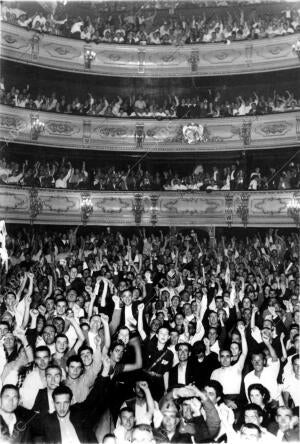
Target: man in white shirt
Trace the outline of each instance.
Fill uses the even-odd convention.
[[[231,351],[224,349],[220,351],[219,360],[221,364],[220,368],[213,371],[211,375],[211,379],[219,382],[222,386],[224,395],[226,395],[232,399],[239,401],[242,378],[242,373],[248,350],[247,343],[245,335],[245,328],[242,324],[238,324],[238,329],[241,335],[242,345],[242,352],[237,362],[233,365],[231,365],[231,361],[232,357]]]
[[[263,353],[256,353],[252,354],[252,363],[254,370],[248,373],[245,377],[244,382],[246,395],[248,392],[248,387],[252,384],[258,383],[262,385],[269,390],[272,399],[276,401],[280,400],[280,392],[277,380],[278,375],[280,367],[280,362],[278,358],[274,349],[270,343],[269,339],[264,336],[262,338],[264,342],[268,348],[270,352],[271,358],[266,359]]]

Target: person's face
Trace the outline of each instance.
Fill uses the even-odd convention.
[[[52,368],[50,368],[46,370],[46,380],[47,386],[49,390],[53,390],[58,386],[60,385],[62,377],[61,378],[61,373],[58,369]]]
[[[263,370],[264,364],[264,360],[262,356],[260,355],[254,355],[251,362],[252,362],[253,367],[256,372],[261,372]]]
[[[132,435],[132,441],[131,439],[132,444],[155,444],[152,433],[146,430],[144,430],[134,429]]]
[[[90,322],[90,327],[91,331],[93,331],[95,332],[99,330],[101,326],[101,320],[100,316],[93,316]]]
[[[132,295],[130,291],[126,291],[122,296],[122,299],[125,305],[127,306],[131,305],[132,301]]]
[[[50,345],[54,343],[55,334],[55,330],[53,326],[46,326],[43,331],[43,335],[42,335],[44,340],[46,344],[46,345]]]
[[[135,418],[134,417],[133,412],[123,411],[120,416],[121,424],[126,430],[127,431],[128,431],[132,430],[134,423]]]
[[[291,428],[292,413],[289,409],[285,408],[278,408],[276,416],[276,422],[278,423],[280,431],[285,431]]]
[[[222,309],[224,304],[223,300],[222,298],[218,298],[215,300],[216,308],[218,309]]]
[[[18,392],[17,390],[10,388],[12,389],[6,389],[2,395],[0,399],[1,405],[2,410],[6,413],[13,413],[16,409],[18,405],[19,401],[19,397]]]
[[[84,306],[85,300],[83,296],[78,296],[76,300],[77,305],[81,308],[85,307]]]
[[[54,404],[57,415],[61,418],[63,418],[69,413],[71,401],[70,396],[67,394],[59,394],[61,395],[56,395],[54,400]]]
[[[238,344],[234,343],[233,342],[230,346],[230,350],[232,354],[233,357],[235,357],[239,356],[240,352],[240,350]]]
[[[67,301],[70,302],[76,302],[77,296],[77,294],[75,290],[70,290],[68,293],[67,297]]]
[[[122,360],[124,352],[124,347],[120,345],[117,345],[112,352],[112,359],[116,362],[120,362]]]
[[[250,392],[250,399],[251,403],[258,404],[256,405],[262,406],[264,405],[264,401],[263,396],[260,391],[256,389],[252,389]]]
[[[75,361],[71,362],[67,368],[67,372],[69,377],[74,380],[79,378],[82,372],[82,364],[79,362],[73,362]]]
[[[86,349],[87,350],[83,350],[80,354],[80,356],[82,360],[85,367],[91,365],[93,361],[93,356],[90,350]]]
[[[48,313],[52,312],[54,308],[54,306],[55,304],[53,299],[49,299],[45,302],[45,306]]]
[[[161,328],[158,333],[158,342],[161,344],[166,344],[169,338],[169,333],[168,329],[162,328]]]
[[[157,332],[161,324],[159,320],[158,319],[154,319],[152,322],[150,327],[152,332],[154,333],[158,333]]]
[[[121,329],[118,334],[118,340],[122,340],[125,345],[127,345],[129,342],[129,331],[126,329]]]
[[[242,305],[244,309],[250,309],[251,307],[251,302],[250,298],[244,298],[242,302]]]
[[[240,432],[241,442],[248,441],[252,442],[259,441],[260,437],[258,430],[254,429],[249,429],[246,427],[242,427],[241,431]]]
[[[176,345],[178,342],[179,335],[178,332],[173,331],[173,332],[170,333],[170,341],[172,345]]]
[[[192,411],[191,406],[189,400],[184,400],[186,401],[183,401],[181,413],[183,418],[186,420],[191,420],[192,418]]]
[[[245,424],[250,424],[248,423],[254,424],[258,426],[260,426],[262,419],[255,410],[246,410],[244,416],[244,420]]]
[[[36,353],[35,362],[37,366],[40,370],[45,370],[49,364],[50,360],[50,356],[48,352],[46,351],[39,351]]]
[[[183,323],[184,319],[182,315],[181,314],[177,314],[175,317],[175,323],[177,326],[181,326]]]
[[[66,311],[67,307],[67,306],[65,301],[58,301],[56,307],[57,314],[60,316],[64,315]]]
[[[176,415],[176,413],[166,412],[163,415],[163,419],[162,423],[167,433],[170,433],[175,431],[177,423],[178,423],[178,419]]]
[[[62,333],[64,329],[64,321],[61,319],[54,319],[53,322],[53,324],[56,329],[57,333]]]
[[[206,386],[204,392],[205,390],[205,392],[208,397],[213,403],[214,404],[216,404],[218,400],[217,397],[215,389],[212,387]]]
[[[211,345],[216,342],[217,337],[217,333],[215,329],[209,329],[208,335],[208,339],[209,339]]]
[[[7,325],[4,324],[0,324],[0,339],[1,339],[7,334],[9,330]]]
[[[231,356],[229,352],[227,351],[222,351],[220,355],[220,362],[222,367],[229,367],[231,363]]]
[[[189,348],[185,345],[180,345],[178,349],[178,358],[180,362],[184,362],[188,360],[189,354]]]
[[[16,302],[16,298],[14,294],[10,293],[8,293],[5,299],[7,307],[12,307],[14,306]]]
[[[217,313],[211,313],[209,316],[209,324],[212,326],[214,326],[218,324],[218,320]]]
[[[58,337],[55,342],[55,348],[58,353],[65,353],[68,347],[68,342],[67,338],[59,337]]]
[[[192,312],[190,304],[185,304],[184,307],[184,313],[185,317],[192,315]]]

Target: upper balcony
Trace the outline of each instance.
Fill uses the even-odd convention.
[[[1,23],[1,56],[6,59],[26,64],[30,64],[46,68],[97,75],[124,77],[158,77],[162,78],[177,77],[216,76],[242,74],[285,70],[299,67],[300,60],[291,47],[297,42],[299,34],[285,36],[268,39],[234,42],[229,45],[223,43],[197,44],[177,46],[136,46],[120,44],[98,44],[92,43],[88,44],[84,41],[64,38],[51,35],[44,35],[5,23]],[[93,51],[96,55],[89,68],[85,60],[89,51]]]
[[[300,147],[300,112],[292,112],[273,114],[261,116],[253,116],[203,119],[193,120],[179,119],[167,120],[93,117],[45,112],[36,112],[21,108],[15,108],[0,104],[0,128],[3,140],[7,143],[18,143],[52,147],[114,151],[189,152],[229,151],[240,150],[269,149],[287,147]]]

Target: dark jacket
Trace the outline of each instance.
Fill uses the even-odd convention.
[[[33,435],[31,426],[33,421],[38,417],[38,413],[24,408],[20,406],[18,406],[14,413],[15,413],[16,419],[17,420],[13,430],[12,436],[10,436],[8,427],[0,413],[0,442],[14,443],[18,444],[19,443],[30,444],[33,440]]]
[[[194,369],[192,362],[188,361],[187,364],[185,378],[185,385],[188,385],[195,382]],[[169,372],[169,388],[171,388],[177,385],[178,383],[178,372],[179,364],[175,365],[177,366],[172,367],[172,368]]]
[[[49,411],[48,391],[47,387],[39,390],[37,395],[32,409],[35,411],[39,412],[42,415],[46,415]]]

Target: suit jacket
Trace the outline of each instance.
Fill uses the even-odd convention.
[[[29,444],[33,442],[33,435],[31,425],[38,415],[38,413],[24,408],[20,406],[18,406],[14,413],[16,417],[16,423],[13,430],[12,436],[10,436],[9,430],[8,426],[0,413],[0,442],[4,442],[18,444],[20,443],[25,444]]]
[[[93,429],[102,412],[105,410],[108,402],[107,396],[109,389],[109,377],[104,378],[98,375],[93,388],[84,402],[71,405],[70,410],[70,420],[74,427],[77,434],[78,438],[81,443],[98,443]],[[40,415],[34,423],[33,425],[34,435],[43,437],[43,442],[47,444],[61,444],[61,434],[59,422],[56,412],[52,413],[53,414]]]
[[[47,386],[46,388],[40,389],[38,393],[33,406],[33,410],[37,411],[42,415],[46,415],[49,411],[48,391]]]
[[[191,361],[188,361],[187,363],[185,377],[185,385],[191,384],[191,383],[195,382],[194,369],[194,367]],[[172,368],[169,372],[169,388],[176,386],[178,383],[178,372],[179,364],[175,365],[177,366],[172,367]]]

